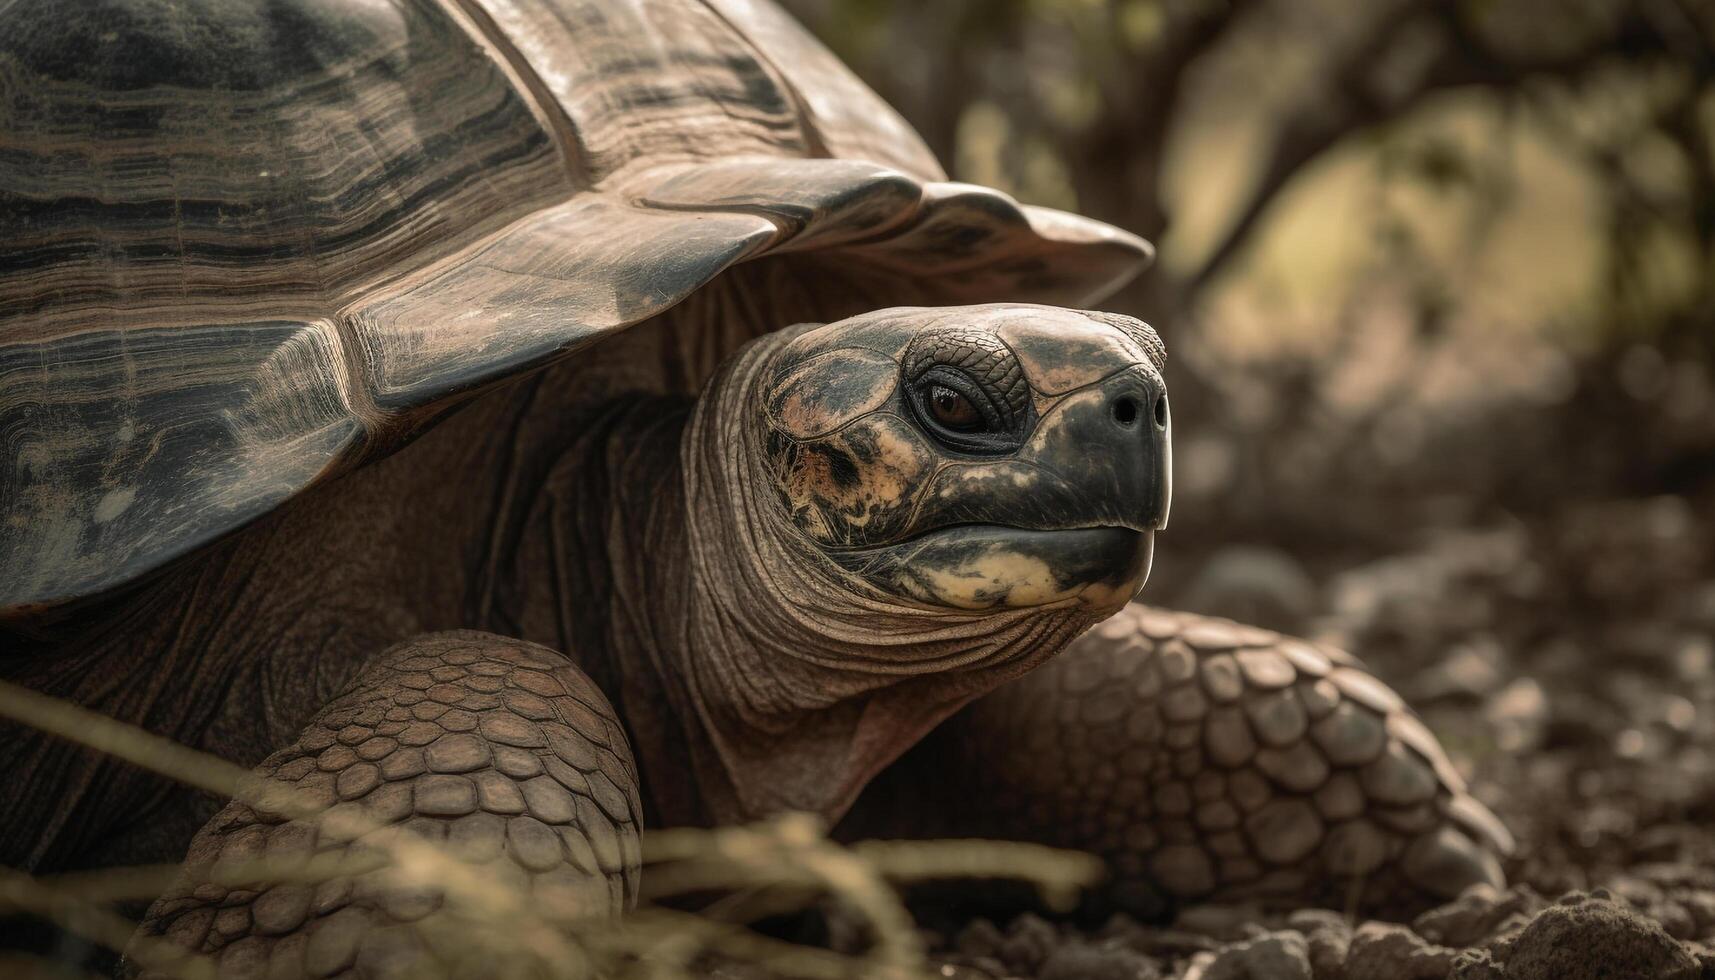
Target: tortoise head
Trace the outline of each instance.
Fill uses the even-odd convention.
[[[1162,376],[1163,346],[1151,327],[1125,316],[1024,305],[885,310],[805,330],[784,343],[756,379],[766,471],[794,529],[831,561],[889,595],[927,605],[970,610],[1076,603],[1102,615],[1120,607],[1141,588],[1150,567],[1153,532],[1166,525],[1170,491],[1169,413]]]
[[[682,634],[699,659],[692,668],[724,764],[725,788],[705,790],[731,815],[751,816],[790,807],[839,816],[870,778],[960,705],[1047,660],[1085,629],[1122,608],[1148,576],[1154,533],[1166,522],[1170,487],[1169,430],[1160,341],[1148,326],[1126,317],[1025,305],[891,309],[766,335],[737,353],[714,375],[682,432],[680,456],[689,588],[663,591],[684,605]]]

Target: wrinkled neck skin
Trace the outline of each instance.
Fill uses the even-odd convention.
[[[549,483],[551,539],[562,564],[606,555],[606,590],[586,576],[556,574],[560,632],[568,639],[567,616],[604,617],[588,596],[606,594],[605,650],[591,650],[591,625],[572,630],[585,667],[620,702],[643,769],[643,789],[657,823],[727,823],[795,808],[838,819],[870,778],[966,702],[1045,661],[1099,618],[1072,600],[1049,606],[976,612],[927,606],[883,594],[834,565],[792,527],[776,491],[763,471],[756,379],[792,331],[784,331],[747,346],[718,373],[683,425],[665,420],[658,404],[616,410],[596,433],[562,459]],[[605,496],[607,507],[564,506],[575,499],[591,505]]]

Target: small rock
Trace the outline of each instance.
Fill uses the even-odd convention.
[[[1052,952],[1060,945],[1060,937],[1052,924],[1032,913],[1025,913],[1014,920],[1005,938],[998,947],[998,957],[1013,971],[1028,975],[1034,975]]]
[[[1446,947],[1430,944],[1407,927],[1390,923],[1368,922],[1358,927],[1353,934],[1345,966],[1346,974],[1354,978],[1385,977],[1394,980],[1443,980],[1452,968],[1457,951]]]
[[[1296,931],[1279,931],[1229,946],[1218,953],[1203,974],[1203,980],[1314,980],[1308,944],[1304,936]]]
[[[1187,907],[1178,914],[1174,922],[1175,929],[1205,934],[1223,941],[1233,941],[1252,938],[1256,930],[1254,924],[1263,914],[1257,906],[1244,904],[1230,905],[1205,904]]]
[[[1498,962],[1505,962],[1518,938],[1535,917],[1535,913],[1526,913],[1521,911],[1513,913],[1494,926],[1488,934],[1477,941],[1475,945],[1490,952]]]
[[[1193,955],[1186,965],[1184,972],[1180,975],[1179,980],[1207,980],[1207,972],[1210,966],[1215,960],[1217,954],[1210,952],[1203,952]]]
[[[1506,980],[1588,980],[1630,978],[1657,980],[1687,980],[1698,975],[1700,967],[1695,958],[1653,921],[1593,893],[1592,897],[1547,908],[1517,937],[1506,959]]]
[[[1114,912],[1093,936],[1099,940],[1115,939],[1128,940],[1134,938],[1144,929],[1134,917],[1124,912]]]
[[[1311,908],[1293,910],[1287,917],[1287,924],[1290,928],[1308,935],[1320,931],[1332,931],[1342,933],[1350,933],[1352,924],[1340,913],[1329,909]]]
[[[1679,898],[1681,904],[1693,918],[1697,933],[1702,936],[1706,936],[1715,931],[1715,891],[1698,889],[1681,894]]]
[[[1074,942],[1059,947],[1046,958],[1038,975],[1039,980],[1158,980],[1162,975],[1155,962],[1140,954],[1117,944],[1091,944]]]
[[[1127,947],[1148,955],[1163,959],[1187,957],[1206,952],[1212,952],[1219,944],[1212,938],[1203,934],[1174,929],[1145,929],[1125,939]]]
[[[1543,906],[1543,900],[1527,887],[1515,887],[1504,892],[1485,882],[1469,887],[1454,901],[1421,914],[1411,923],[1415,931],[1429,941],[1456,947],[1472,945],[1495,932],[1497,925],[1515,913],[1524,912],[1533,914]]]
[[[1313,976],[1319,980],[1345,980],[1343,964],[1347,958],[1352,930],[1351,924],[1339,913],[1331,910],[1310,908],[1293,911],[1288,917],[1287,926],[1304,934],[1307,940],[1308,954]]]
[[[1504,971],[1487,950],[1466,950],[1455,957],[1449,980],[1504,980]]]
[[[1003,944],[1005,938],[996,926],[988,920],[979,918],[971,922],[960,931],[954,940],[953,947],[960,953],[967,956],[994,956]]]
[[[1344,966],[1349,954],[1351,933],[1347,932],[1336,932],[1329,930],[1320,930],[1308,935],[1308,953],[1313,975],[1318,980],[1345,980],[1348,976]]]

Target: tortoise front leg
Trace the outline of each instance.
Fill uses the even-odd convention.
[[[1114,897],[1137,913],[1154,916],[1192,900],[1248,897],[1404,914],[1481,882],[1503,883],[1496,856],[1512,847],[1505,828],[1469,794],[1435,739],[1398,697],[1347,654],[1220,620],[1132,605],[1075,642],[1057,660],[983,698],[947,722],[865,791],[847,833],[970,834],[1033,840],[1100,853],[1111,865]]]
[[[458,928],[425,927],[447,900],[440,888],[403,885],[385,869],[342,874],[323,880],[232,886],[222,870],[262,860],[275,877],[311,867],[310,859],[374,857],[375,835],[406,833],[473,864],[475,880],[526,895],[531,908],[554,902],[607,914],[634,903],[638,884],[640,810],[632,754],[611,706],[589,678],[556,651],[517,640],[475,632],[453,632],[418,637],[377,655],[342,694],[316,714],[294,744],[265,759],[256,773],[291,786],[321,809],[311,817],[286,821],[233,801],[197,833],[177,881],[151,908],[138,935],[161,936],[180,946],[217,957],[222,976],[310,977],[491,972],[463,961],[471,946],[458,947]],[[335,832],[334,812],[354,810],[373,829],[354,840]]]

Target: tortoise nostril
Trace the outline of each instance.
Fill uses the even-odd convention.
[[[1168,421],[1168,409],[1166,396],[1163,394],[1157,397],[1154,404],[1154,416],[1156,425],[1161,428],[1165,429]]]
[[[1139,407],[1137,401],[1129,396],[1117,400],[1113,403],[1112,410],[1113,417],[1118,424],[1124,427],[1129,427],[1135,423],[1139,414]]]

